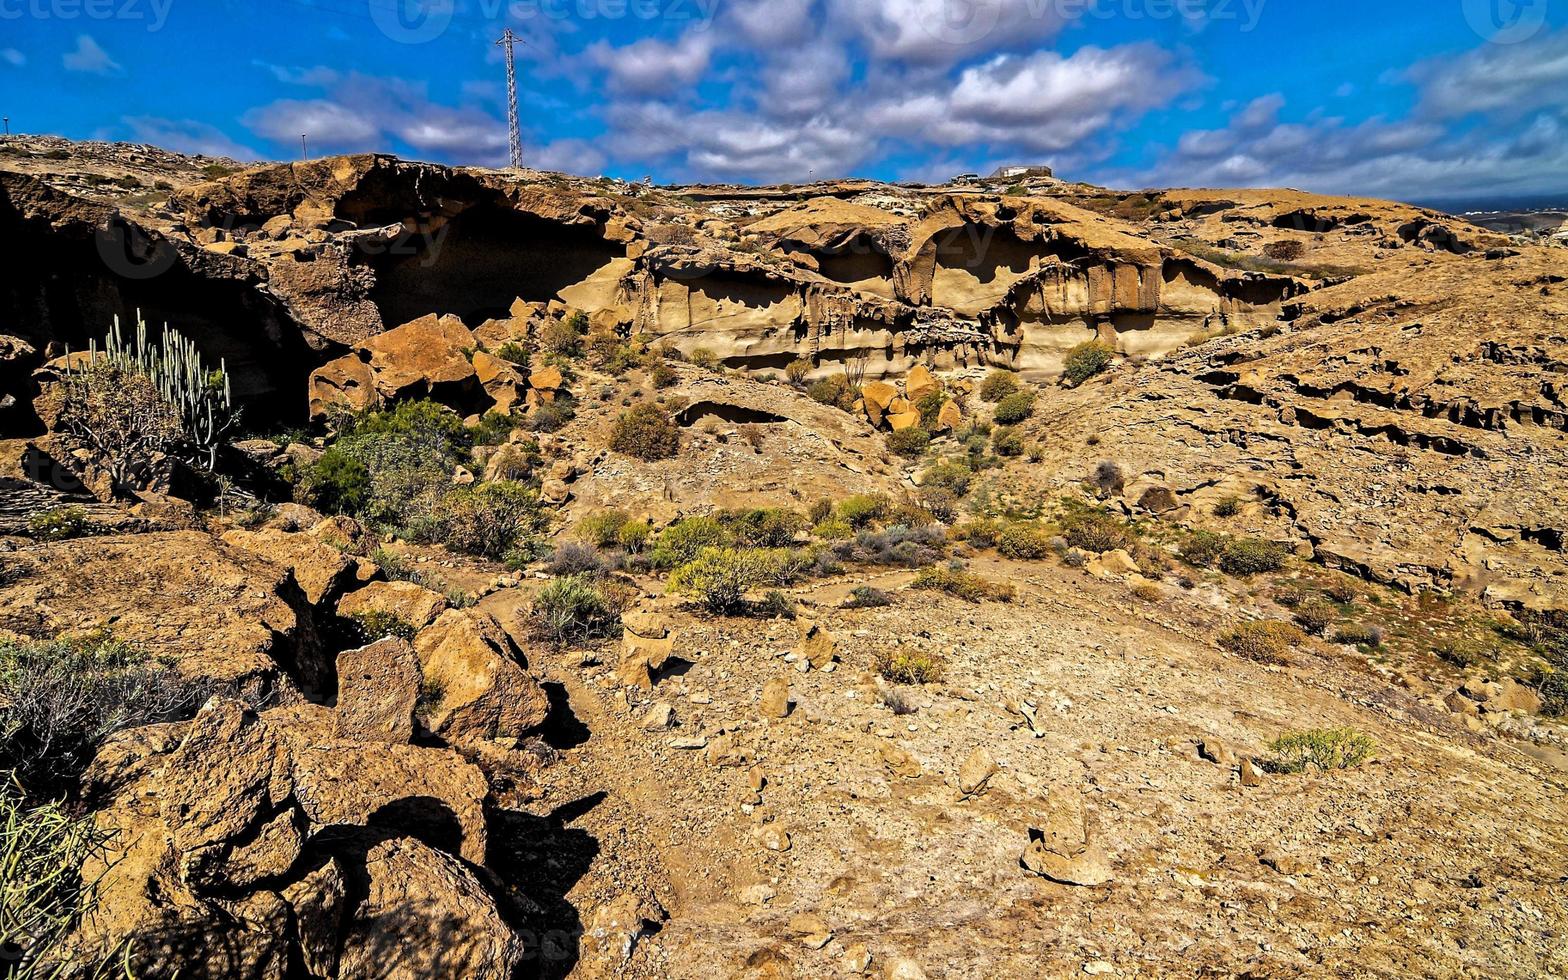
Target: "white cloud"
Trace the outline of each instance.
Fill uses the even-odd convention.
[[[585,51],[589,62],[607,71],[611,87],[620,92],[642,94],[672,91],[693,86],[707,71],[711,62],[715,40],[712,31],[692,29],[671,43],[649,37],[621,47],[613,47],[603,40],[592,45]]]
[[[1438,117],[1453,118],[1478,113],[1520,117],[1545,106],[1568,107],[1568,29],[1515,45],[1485,44],[1456,58],[1441,58],[1419,63],[1406,76],[1423,87],[1419,111]]]
[[[331,100],[280,100],[247,112],[241,121],[252,131],[268,139],[291,145],[303,134],[316,140],[317,146],[328,145],[337,148],[364,149],[375,145],[381,132],[380,127],[361,113]]]
[[[1057,11],[1060,5],[1042,0],[827,0],[829,17],[845,26],[874,59],[938,66],[952,65],[990,52],[1028,48],[1055,35],[1066,23]]]
[[[122,69],[90,35],[83,34],[78,37],[76,49],[66,53],[62,59],[63,66],[69,71],[108,75],[118,72]]]
[[[340,77],[339,73],[334,69],[324,66],[303,67],[279,65],[255,59],[252,64],[266,71],[283,84],[311,87],[325,87],[336,83]]]
[[[168,148],[179,152],[212,156],[223,156],[245,161],[255,160],[259,156],[254,150],[236,142],[212,125],[194,120],[175,120],[146,116],[132,116],[124,119],[136,140]]]
[[[20,51],[13,48],[0,49],[0,62],[3,62],[13,67],[24,67],[27,63],[27,57]]]

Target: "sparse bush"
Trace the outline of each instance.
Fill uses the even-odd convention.
[[[453,467],[466,460],[472,437],[454,411],[431,401],[400,402],[389,410],[367,412],[346,421],[338,440],[301,477],[296,491],[301,500],[327,512],[353,514],[373,524],[396,527],[426,516],[450,487]]]
[[[767,592],[757,605],[756,614],[761,618],[784,619],[792,620],[796,618],[797,610],[796,603],[791,598],[781,591],[775,589]]]
[[[1198,530],[1191,533],[1180,543],[1178,553],[1181,559],[1188,564],[1200,568],[1212,568],[1224,554],[1229,540],[1227,536],[1209,531]]]
[[[938,591],[974,603],[989,601],[1011,602],[1017,592],[1010,584],[994,582],[968,572],[946,568],[925,568],[918,573],[911,587],[916,589]]]
[[[553,433],[561,430],[576,416],[570,404],[560,401],[554,402],[543,402],[535,406],[528,414],[526,424],[529,430],[535,432]]]
[[[918,498],[920,506],[935,520],[950,524],[956,520],[959,512],[959,498],[954,492],[943,487],[932,486],[921,488]]]
[[[1136,538],[1126,522],[1103,510],[1084,509],[1069,513],[1062,520],[1063,535],[1071,547],[1098,553],[1130,547]]]
[[[488,411],[482,417],[479,424],[469,430],[471,444],[477,446],[498,446],[506,443],[516,427],[516,423],[511,416],[494,411]]]
[[[892,605],[892,599],[887,593],[870,586],[857,586],[852,591],[849,597],[843,604],[843,608],[854,609],[885,607]]]
[[[631,520],[625,512],[612,510],[591,515],[585,518],[577,525],[575,533],[578,539],[601,548],[616,546],[620,530]]]
[[[713,370],[718,366],[719,362],[717,355],[710,349],[703,347],[694,348],[685,359],[694,366],[706,370]]]
[[[68,795],[102,743],[115,732],[147,724],[177,720],[191,714],[208,693],[204,686],[184,680],[172,666],[154,660],[141,650],[104,632],[80,637],[40,641],[0,641],[0,749],[0,770],[9,771],[36,797],[49,798]]]
[[[1322,600],[1316,599],[1304,602],[1295,609],[1294,618],[1306,631],[1314,635],[1323,635],[1338,619],[1338,610],[1331,604]]]
[[[997,541],[996,547],[998,552],[1007,557],[1020,560],[1042,560],[1052,553],[1051,545],[1052,535],[1046,530],[1037,526],[1026,524],[1012,524],[1003,531]]]
[[[1275,593],[1273,598],[1276,603],[1286,608],[1293,609],[1300,605],[1306,599],[1306,595],[1298,588],[1293,586],[1286,586]]]
[[[59,802],[30,807],[22,791],[10,782],[0,783],[0,896],[0,939],[3,943],[7,977],[17,980],[42,980],[59,976],[107,977],[119,972],[107,961],[95,969],[74,960],[63,948],[70,930],[97,905],[92,882],[83,882],[78,871],[90,856],[103,851],[109,836],[98,828],[91,813],[78,814]]]
[[[1006,396],[998,402],[993,413],[994,421],[999,425],[1015,425],[1024,421],[1032,414],[1035,402],[1034,393],[1027,391],[1017,391]]]
[[[976,548],[990,548],[996,546],[1004,530],[1000,522],[989,518],[977,518],[959,525],[955,530],[955,536]]]
[[[924,454],[929,446],[931,439],[930,432],[915,425],[905,429],[890,433],[887,438],[887,445],[890,451],[905,458],[917,458]]]
[[[620,606],[585,574],[555,579],[543,588],[533,602],[532,615],[537,633],[544,639],[558,646],[585,643],[612,636],[620,624]]]
[[[1351,728],[1339,727],[1286,733],[1268,744],[1272,757],[1265,761],[1265,768],[1272,772],[1287,774],[1300,773],[1312,768],[1325,772],[1354,768],[1372,757],[1375,745],[1371,738]]]
[[[79,506],[72,505],[48,509],[31,515],[27,522],[28,535],[36,539],[48,542],[68,540],[90,534],[93,528],[85,509]]]
[[[1163,593],[1159,586],[1151,582],[1142,582],[1133,587],[1132,594],[1143,602],[1155,602],[1163,598]]]
[[[1228,542],[1219,562],[1221,569],[1230,575],[1243,576],[1259,573],[1276,571],[1283,567],[1288,554],[1284,547],[1264,540],[1252,538],[1237,538]]]
[[[664,529],[658,536],[649,558],[651,564],[654,568],[667,569],[690,562],[704,549],[727,547],[734,543],[732,535],[720,522],[710,517],[696,516],[683,519]]]
[[[849,522],[839,517],[831,517],[817,523],[811,531],[814,535],[825,540],[846,540],[854,537],[855,531]]]
[[[935,683],[941,680],[943,673],[943,666],[940,658],[933,654],[917,651],[909,651],[900,649],[892,652],[882,651],[875,656],[874,667],[880,675],[891,683],[909,685],[922,685]]]
[[[1354,602],[1361,594],[1360,590],[1350,578],[1335,578],[1324,590],[1327,595],[1336,602],[1347,605]]]
[[[1018,430],[1010,426],[1001,426],[994,431],[992,439],[992,446],[997,455],[1006,458],[1013,458],[1021,456],[1024,451],[1024,440]]]
[[[807,514],[809,522],[813,525],[827,519],[832,515],[834,510],[832,500],[825,498],[819,498],[809,508]]]
[[[920,416],[920,427],[928,431],[936,431],[940,424],[940,412],[949,399],[947,395],[939,390],[927,393],[917,401],[915,407]]]
[[[1262,250],[1265,257],[1273,260],[1285,262],[1293,262],[1302,258],[1305,253],[1305,247],[1302,242],[1295,240],[1281,240],[1266,244]]]
[[[1300,630],[1292,624],[1276,621],[1254,621],[1241,624],[1222,636],[1219,641],[1223,647],[1238,655],[1260,663],[1279,664],[1287,662],[1288,654],[1305,639]]]
[[[599,579],[610,570],[610,565],[596,547],[586,542],[563,542],[555,550],[548,568],[548,573],[557,578],[566,578],[582,576]]]
[[[655,404],[641,404],[620,415],[612,430],[610,444],[613,450],[640,460],[649,461],[671,458],[679,452],[680,444],[679,429],[667,414]]]
[[[1212,511],[1215,516],[1222,519],[1228,519],[1236,516],[1241,512],[1242,502],[1240,498],[1233,496],[1228,496],[1215,504]]]
[[[1101,498],[1103,498],[1122,493],[1125,487],[1125,475],[1121,466],[1116,462],[1109,460],[1103,460],[1098,463],[1094,472],[1091,477],[1091,482]]]
[[[1111,345],[1100,341],[1086,341],[1070,349],[1065,357],[1063,373],[1064,379],[1075,385],[1082,383],[1106,370],[1114,360],[1115,350]]]
[[[1020,385],[1016,374],[1012,372],[1003,370],[992,370],[984,379],[979,387],[978,392],[980,398],[987,402],[999,402],[1009,395],[1019,390]]]
[[[412,640],[418,630],[410,623],[393,613],[385,610],[370,610],[361,613],[357,613],[352,617],[362,640],[367,644],[389,637]]]
[[[1384,632],[1380,627],[1355,624],[1350,624],[1338,627],[1333,636],[1334,642],[1372,648],[1378,648],[1383,644]]]
[[[539,341],[540,349],[547,354],[565,357],[576,357],[582,353],[583,334],[567,321],[551,320],[539,330]]]
[[[801,385],[813,369],[811,362],[803,358],[799,358],[788,363],[785,368],[785,375],[790,384],[797,386]]]
[[[880,531],[863,530],[857,534],[852,542],[846,542],[835,546],[834,553],[840,561],[878,565],[901,565],[909,567],[922,567],[940,560],[946,536],[940,528],[930,525],[912,528],[899,525]]]
[[[1535,688],[1542,701],[1541,713],[1547,717],[1560,718],[1568,716],[1568,666],[1557,666],[1548,672],[1544,672],[1535,680]]]

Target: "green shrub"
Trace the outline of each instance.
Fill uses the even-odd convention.
[[[1331,604],[1320,599],[1314,599],[1301,603],[1294,612],[1294,619],[1308,632],[1315,635],[1323,635],[1337,620],[1339,616],[1338,610]]]
[[[1115,350],[1111,345],[1100,341],[1088,341],[1071,348],[1067,353],[1064,363],[1064,378],[1072,384],[1080,384],[1092,377],[1105,371],[1114,360]]]
[[[124,729],[187,717],[208,694],[206,687],[185,680],[171,666],[153,660],[141,650],[104,632],[84,636],[41,641],[0,641],[0,749],[0,770],[13,772],[32,795],[45,798],[66,795],[75,790],[76,781],[105,739]]]
[[[943,461],[931,464],[921,473],[920,480],[921,487],[938,487],[951,490],[955,495],[961,497],[968,493],[974,472],[966,465],[959,462]]]
[[[703,347],[694,348],[685,359],[694,366],[706,370],[714,370],[719,364],[719,360],[716,354],[710,349]]]
[[[1371,738],[1351,728],[1339,727],[1286,733],[1268,744],[1273,757],[1265,761],[1265,768],[1276,773],[1301,773],[1311,767],[1323,772],[1355,768],[1372,757],[1375,745]]]
[[[1020,385],[1016,374],[1010,371],[1002,370],[992,370],[983,380],[978,390],[979,397],[987,402],[998,402],[1019,390]]]
[[[783,619],[795,620],[798,610],[795,601],[781,591],[775,589],[767,592],[757,606],[756,614],[762,618]]]
[[[904,458],[917,458],[925,453],[931,441],[930,433],[924,429],[917,426],[912,426],[908,428],[890,433],[887,438],[887,444],[890,451]]]
[[[940,412],[949,399],[944,392],[938,390],[927,393],[916,402],[915,408],[920,415],[920,428],[930,431],[936,431],[940,424]]]
[[[61,541],[83,536],[92,532],[92,526],[85,509],[79,506],[73,505],[48,509],[31,515],[26,523],[29,536],[42,541]]]
[[[426,516],[450,485],[453,468],[466,461],[473,438],[454,411],[431,401],[400,402],[389,410],[369,411],[346,421],[338,440],[302,475],[296,491],[301,500],[327,512],[353,514],[375,525],[397,527]]]
[[[1228,536],[1212,532],[1199,530],[1191,533],[1179,545],[1178,554],[1185,563],[1199,568],[1212,568],[1223,556],[1229,541]]]
[[[498,446],[506,443],[517,426],[512,417],[492,410],[485,413],[478,424],[468,430],[472,446]]]
[[[600,589],[591,576],[579,575],[553,579],[535,598],[531,611],[536,632],[541,638],[557,646],[586,643],[612,636],[619,627],[621,611],[617,602]]]
[[[1020,560],[1039,560],[1048,556],[1052,550],[1051,543],[1052,535],[1047,531],[1037,526],[1026,524],[1014,524],[1007,527],[997,539],[996,547],[999,553],[1007,557]]]
[[[733,613],[743,605],[746,593],[767,581],[768,571],[764,563],[754,551],[729,548],[705,548],[692,560],[676,568],[670,575],[667,584],[672,592],[701,600],[711,611],[721,614]]]
[[[938,591],[974,603],[992,600],[1010,603],[1017,593],[1011,585],[991,581],[968,572],[940,567],[921,569],[912,584],[912,588],[923,590]]]
[[[1304,640],[1304,636],[1298,628],[1291,624],[1277,621],[1255,621],[1241,624],[1222,636],[1219,641],[1223,647],[1238,655],[1261,663],[1276,664],[1285,663],[1291,650]]]
[[[499,346],[496,350],[492,352],[495,357],[517,365],[527,365],[530,358],[530,353],[526,345],[517,341],[507,341]]]
[[[1024,439],[1017,429],[1010,426],[1001,426],[994,431],[992,439],[992,446],[997,455],[1006,458],[1015,458],[1021,456],[1024,451]]]
[[[943,666],[940,658],[933,654],[917,651],[896,650],[892,652],[879,652],[874,659],[874,667],[882,677],[892,683],[910,685],[932,684],[942,680]]]
[[[616,535],[616,544],[629,554],[637,554],[643,551],[652,534],[652,527],[645,521],[628,521],[619,528]]]
[[[850,411],[860,396],[858,389],[853,386],[843,374],[820,379],[807,386],[807,396],[822,404],[833,406],[845,411]]]
[[[820,521],[813,528],[812,533],[817,537],[827,540],[846,540],[855,537],[855,529],[844,518],[835,516]]]
[[[581,354],[584,331],[579,331],[573,324],[563,321],[553,320],[546,323],[539,331],[539,346],[544,353],[566,357],[575,357]]]
[[[1349,624],[1337,628],[1333,636],[1334,642],[1372,648],[1378,648],[1383,644],[1384,632],[1380,627],[1357,624]]]
[[[576,527],[575,534],[577,538],[601,548],[611,547],[617,544],[621,529],[626,526],[630,519],[626,513],[621,511],[607,511],[585,517]]]
[[[353,616],[363,642],[372,643],[387,637],[393,637],[408,640],[412,640],[418,631],[415,626],[393,613],[385,610],[370,610]]]
[[[1216,503],[1213,509],[1213,515],[1219,518],[1226,519],[1239,515],[1242,508],[1242,502],[1240,498],[1233,496],[1229,496]]]
[[[1084,509],[1069,513],[1062,521],[1063,535],[1070,546],[1090,552],[1103,552],[1131,547],[1136,539],[1132,530],[1125,521],[1103,510]]]
[[[117,973],[107,961],[94,970],[65,951],[67,935],[96,905],[93,883],[82,881],[79,870],[90,857],[101,855],[110,838],[96,827],[92,813],[78,813],[57,802],[31,807],[22,793],[10,782],[0,783],[0,891],[0,937],[7,965],[6,976],[15,980],[42,980],[59,976],[107,977]]]
[[[704,549],[728,547],[733,544],[733,538],[729,530],[713,517],[695,516],[680,520],[659,533],[649,559],[654,568],[667,569],[690,562]]]
[[[1035,402],[1034,393],[1027,391],[1018,391],[1004,397],[996,406],[993,415],[994,421],[1000,425],[1015,425],[1024,421],[1032,414]]]
[[[884,517],[888,511],[891,502],[883,495],[855,495],[845,499],[838,504],[837,515],[855,529],[863,528]]]
[[[995,547],[999,541],[1004,529],[1000,522],[989,518],[977,518],[959,525],[955,530],[955,537],[977,548],[986,548]]]
[[[1221,569],[1229,574],[1240,576],[1276,571],[1283,567],[1289,553],[1285,548],[1274,543],[1253,538],[1237,538],[1228,542],[1219,561]]]
[[[1548,717],[1560,718],[1568,716],[1568,667],[1556,667],[1548,672],[1544,672],[1537,678],[1535,686],[1538,694],[1542,700],[1541,713]]]
[[[785,547],[793,543],[796,535],[808,527],[806,517],[798,512],[787,508],[758,508],[744,511],[726,511],[717,515],[717,519],[728,531],[737,545],[756,548],[776,548]]]
[[[612,429],[610,445],[613,450],[640,460],[649,461],[671,458],[680,451],[680,430],[666,412],[654,404],[641,404],[621,415]]]
[[[848,599],[844,602],[843,607],[849,609],[874,608],[890,606],[892,602],[891,596],[881,590],[868,586],[857,586],[852,590]]]
[[[649,379],[655,389],[666,389],[675,385],[679,382],[679,374],[666,363],[661,361],[650,370]]]
[[[422,539],[436,541],[458,552],[499,559],[527,537],[543,529],[546,519],[540,510],[536,493],[520,483],[498,481],[470,486],[454,486],[437,498],[430,510],[413,529],[414,535]]]

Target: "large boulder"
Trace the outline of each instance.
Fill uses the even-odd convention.
[[[340,653],[337,658],[338,696],[335,712],[336,734],[341,738],[353,741],[407,744],[414,736],[414,714],[422,682],[417,654],[406,640],[390,636],[370,645]]]
[[[503,415],[509,415],[523,404],[528,384],[520,371],[510,362],[483,351],[475,351],[472,362],[477,379],[491,402],[491,409]]]
[[[257,530],[234,529],[221,536],[224,543],[252,553],[289,569],[308,603],[314,606],[331,606],[346,592],[369,581],[376,572],[373,563],[347,555],[312,534],[290,532],[272,528]]]
[[[543,722],[548,714],[548,697],[537,681],[525,670],[508,635],[492,616],[475,610],[447,610],[415,637],[414,646],[419,656],[426,698],[421,721],[431,733],[459,745],[518,738]]]
[[[441,594],[414,583],[402,581],[373,582],[343,597],[337,604],[338,616],[353,617],[374,613],[390,615],[418,629],[428,625],[448,607],[447,599]]]
[[[323,419],[335,411],[356,413],[372,407],[377,400],[373,373],[367,361],[361,355],[349,354],[331,361],[311,373],[308,384],[309,408],[312,419]]]
[[[451,857],[412,839],[397,839],[378,844],[367,854],[368,891],[346,936],[339,971],[341,977],[373,977],[385,980],[429,980],[433,978],[463,978],[467,980],[508,980],[528,950],[522,940],[501,917],[492,899],[472,873]]]
[[[457,317],[431,314],[371,338],[361,346],[368,355],[376,392],[385,399],[428,396],[437,398],[454,390],[465,390],[477,377],[468,355],[476,346],[474,335]]]

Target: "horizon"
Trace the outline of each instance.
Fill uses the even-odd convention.
[[[1129,190],[1161,187],[1274,188],[1405,201],[1444,209],[1510,200],[1525,208],[1568,201],[1568,6],[1540,0],[1459,0],[1432,7],[1401,1],[1366,10],[1339,0],[1304,10],[1262,0],[799,0],[293,0],[269,7],[233,0],[196,10],[171,0],[0,0],[0,105],[13,133],[153,144],[182,152],[281,162],[308,157],[370,151],[458,166],[505,166],[508,159],[504,64],[494,38],[509,27],[524,38],[516,53],[526,167],[654,182],[762,185],[841,179],[936,182],[1013,163],[1050,165],[1064,179]],[[182,64],[201,84],[169,85],[161,68]],[[1258,57],[1282,47],[1326,52],[1313,60]],[[246,30],[246,57],[230,58],[239,26]]]

